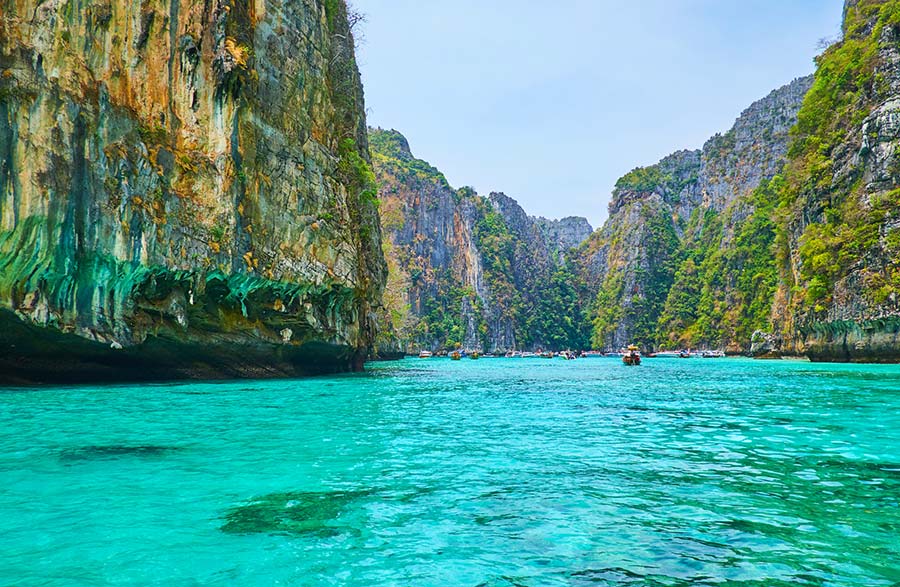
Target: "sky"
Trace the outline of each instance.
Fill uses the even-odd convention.
[[[355,0],[352,5],[366,16],[359,40],[358,59],[364,82],[369,125],[396,129],[406,136],[415,155],[442,170],[453,187],[472,186],[483,195],[499,190],[518,200],[528,213],[553,218],[575,215],[587,217],[596,228],[606,217],[610,195],[617,179],[635,167],[648,165],[681,148],[700,148],[714,133],[727,131],[746,107],[772,90],[814,70],[813,58],[822,50],[822,42],[839,38],[842,0],[494,0]]]

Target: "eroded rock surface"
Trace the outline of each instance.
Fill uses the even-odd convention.
[[[203,3],[114,0],[87,5],[21,0],[7,4],[0,15],[0,328],[0,380],[297,375],[358,367],[373,342],[385,272],[368,150],[362,91],[344,4],[337,0],[261,1],[219,0]]]

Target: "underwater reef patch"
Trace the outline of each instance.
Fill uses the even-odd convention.
[[[311,534],[326,537],[346,532],[350,529],[339,522],[340,516],[356,502],[371,494],[371,491],[335,491],[333,492],[293,492],[275,493],[255,498],[247,504],[235,507],[226,512],[221,530],[230,534],[251,534],[255,533],[301,535]]]

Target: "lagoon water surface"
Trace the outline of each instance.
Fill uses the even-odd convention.
[[[593,585],[900,585],[900,367],[691,359],[656,359],[631,369],[612,359],[554,360],[529,359],[413,360],[371,365],[367,374],[305,380],[0,390],[0,585],[47,586],[166,585],[514,586]]]

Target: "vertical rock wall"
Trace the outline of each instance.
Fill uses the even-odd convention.
[[[18,377],[29,378],[28,362],[40,369],[44,348],[58,359],[55,368],[103,378],[283,374],[338,370],[357,366],[374,339],[375,313],[385,276],[372,172],[369,167],[363,98],[345,6],[338,0],[215,0],[203,3],[158,0],[81,2],[17,0],[5,3],[0,21],[0,305],[3,321],[28,334],[2,337],[7,356],[20,355],[25,364],[15,369]],[[165,348],[183,349],[170,357]]]
[[[790,159],[785,171],[783,240],[779,255],[780,282],[773,314],[777,338],[783,342],[782,352],[806,355],[815,360],[864,361],[900,361],[900,150],[900,1],[853,0],[845,3],[844,38],[819,56],[815,82],[802,108]]]

